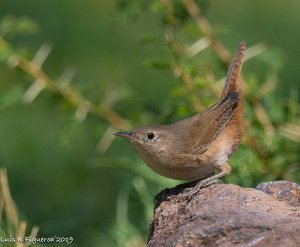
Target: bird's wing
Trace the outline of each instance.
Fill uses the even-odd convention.
[[[216,138],[220,135],[227,124],[232,117],[237,107],[239,94],[235,92],[227,94],[227,97],[215,105],[209,108],[205,111],[195,116],[194,122],[190,128],[188,136],[189,140],[196,140],[193,142],[187,142],[191,145],[186,147],[192,154],[199,154],[204,153]]]

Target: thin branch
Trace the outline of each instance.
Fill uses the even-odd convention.
[[[44,89],[57,93],[65,100],[71,103],[79,109],[77,113],[79,118],[84,118],[86,113],[92,113],[102,118],[109,123],[115,127],[119,129],[127,129],[131,127],[131,122],[125,119],[111,109],[106,106],[96,106],[91,102],[85,98],[78,92],[66,83],[56,83],[50,80],[41,68],[32,62],[29,61],[22,57],[16,56],[18,55],[13,55],[9,60],[12,65],[19,68],[36,79],[34,83],[24,96],[27,101],[30,102],[35,98],[38,93]]]
[[[22,221],[23,222],[20,222],[17,232],[17,238],[25,239],[26,229],[27,225],[26,222]],[[25,247],[25,242],[17,240],[16,243],[16,247]]]
[[[205,49],[211,45],[210,42],[210,40],[206,37],[202,37],[194,43],[188,47],[187,47],[185,51],[188,56],[191,57],[192,57],[203,51]]]
[[[97,150],[102,154],[106,152],[110,146],[113,141],[115,137],[115,136],[112,134],[118,130],[115,127],[111,126],[109,126],[105,132],[102,137],[99,141],[97,146]]]
[[[281,135],[282,135],[289,139],[300,143],[300,124],[297,125],[297,124],[286,123],[286,124],[280,127],[280,131]]]
[[[19,219],[17,210],[14,202],[11,196],[8,182],[6,169],[2,168],[0,170],[0,185],[1,195],[3,195],[5,207],[6,210],[9,218],[13,225],[15,229],[17,229],[19,225]]]
[[[211,25],[204,15],[202,13],[200,8],[196,3],[194,0],[182,0],[183,5],[194,20],[198,27],[206,38],[210,40],[210,45],[212,49],[222,62],[228,66],[229,66],[231,62],[232,56],[228,49],[223,45],[223,43],[216,38],[213,32],[213,29]],[[243,91],[247,91],[248,87],[241,73],[240,77],[240,81],[241,87]]]
[[[48,43],[44,43],[36,53],[33,59],[32,58],[32,63],[36,65],[37,67],[41,68],[43,64],[49,55],[52,49],[52,46]]]
[[[190,15],[195,21],[200,30],[203,32],[204,36],[210,40],[211,46],[214,51],[218,56],[225,64],[229,65],[231,61],[231,54],[224,46],[219,40],[214,37],[213,30],[210,24],[206,18],[202,14],[200,9],[194,0],[182,0],[182,2],[184,6]]]
[[[265,109],[262,105],[259,99],[254,98],[254,99],[251,100],[251,103],[253,107],[254,112],[259,122],[262,124],[265,131],[265,132],[269,137],[273,135],[274,131],[274,128]]]

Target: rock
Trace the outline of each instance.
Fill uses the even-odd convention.
[[[277,181],[258,185],[257,189],[249,188],[242,188],[236,185],[228,184],[214,184],[201,189],[190,201],[188,198],[189,190],[194,184],[192,183],[181,185],[171,189],[167,189],[161,192],[156,198],[153,220],[150,229],[148,247],[166,246],[183,247],[187,246],[191,247],[202,246],[264,246],[300,246],[300,186],[294,183],[286,181]]]

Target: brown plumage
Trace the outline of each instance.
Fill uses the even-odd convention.
[[[218,168],[222,172],[201,181],[200,187],[211,183],[216,179],[230,173],[231,169],[227,162],[228,158],[235,150],[242,139],[244,122],[243,117],[243,109],[242,98],[238,84],[238,79],[242,65],[242,61],[246,50],[246,42],[241,42],[237,51],[231,63],[219,102],[200,113],[170,125],[150,125],[135,129],[130,132],[119,132],[115,135],[128,138],[138,154],[149,167],[161,175],[175,179],[183,179],[185,180],[206,177]]]

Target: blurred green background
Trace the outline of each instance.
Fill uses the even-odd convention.
[[[149,123],[170,123],[195,113],[194,100],[198,99],[200,109],[217,101],[217,92],[212,94],[212,87],[221,90],[227,66],[210,47],[190,56],[186,55],[186,49],[207,34],[199,29],[181,1],[156,0],[150,1],[126,0],[104,1],[74,1],[0,0],[0,111],[0,165],[7,168],[11,192],[22,218],[31,224],[39,226],[39,236],[74,236],[73,246],[143,246],[146,240],[153,207],[153,198],[161,189],[180,183],[156,175],[144,165],[124,139],[111,140],[111,134],[116,129],[99,114],[87,113],[86,117],[64,96],[50,88],[43,89],[30,103],[24,103],[24,95],[36,78],[19,68],[12,66],[16,55],[30,61],[44,43],[53,48],[43,65],[43,70],[55,88],[67,82],[66,77],[75,74],[68,86],[97,106],[105,106],[131,122],[131,127]],[[252,187],[263,181],[286,179],[300,183],[300,109],[299,105],[300,81],[299,65],[300,61],[300,2],[295,0],[287,1],[266,1],[200,0],[196,2],[211,25],[215,38],[224,44],[232,55],[241,40],[246,40],[253,57],[244,63],[243,75],[248,87],[245,93],[246,116],[248,121],[247,133],[244,141],[231,160],[233,173],[225,178],[226,182]],[[181,76],[176,74],[179,69],[188,75],[194,84],[193,90],[189,90]]]

